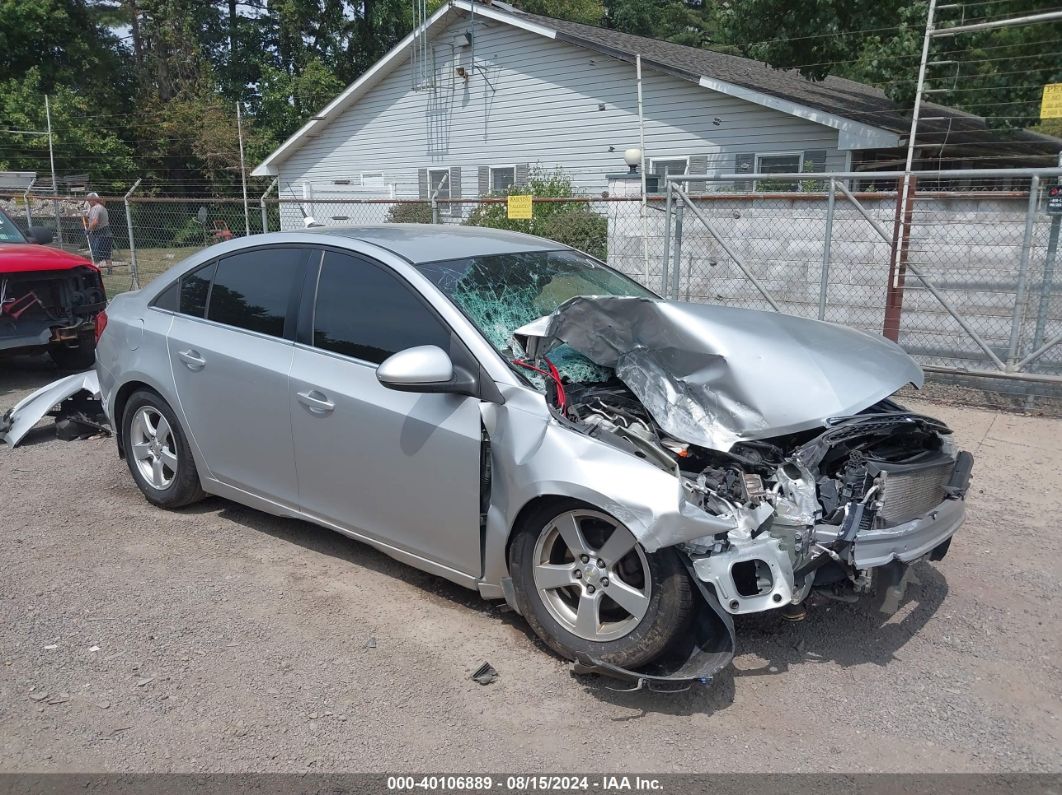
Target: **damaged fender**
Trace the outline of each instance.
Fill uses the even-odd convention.
[[[100,388],[96,370],[91,370],[62,378],[35,391],[6,412],[0,420],[0,438],[12,447],[16,447],[24,437],[46,414],[63,401],[81,391],[87,392],[94,398],[100,398]]]
[[[666,471],[638,455],[638,451],[601,443],[602,439],[583,434],[548,416],[541,406],[521,405],[544,401],[544,397],[516,388],[504,388],[505,405],[483,404],[482,408],[493,455],[509,458],[492,466],[491,501],[488,524],[486,581],[496,585],[504,575],[504,545],[522,507],[542,495],[579,499],[613,515],[631,531],[646,551],[651,552],[689,540],[735,529],[736,523],[728,517],[713,516],[685,499],[678,470]]]

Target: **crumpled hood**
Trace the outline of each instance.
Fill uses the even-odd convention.
[[[851,415],[877,402],[909,383],[921,386],[924,379],[920,366],[897,345],[879,336],[828,323],[783,314],[701,304],[677,303],[633,297],[576,297],[562,304],[554,313],[519,329],[515,334],[530,355],[542,355],[563,342],[597,364],[614,369],[664,431],[682,441],[727,452],[737,441],[763,439],[822,426],[828,418]]]

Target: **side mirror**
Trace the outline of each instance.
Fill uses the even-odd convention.
[[[39,226],[30,226],[27,231],[27,236],[32,243],[43,245],[48,245],[53,241],[55,232],[53,229]]]
[[[475,378],[462,368],[455,368],[448,354],[439,347],[430,345],[411,348],[395,353],[378,366],[376,373],[377,379],[385,387],[399,391],[427,393],[451,393],[476,396],[478,390]]]

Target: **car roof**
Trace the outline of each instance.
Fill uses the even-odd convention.
[[[387,250],[415,264],[469,257],[535,251],[554,251],[569,248],[561,243],[517,232],[487,228],[450,225],[406,224],[385,224],[347,227],[315,227],[304,231],[324,235],[345,237],[365,242]]]

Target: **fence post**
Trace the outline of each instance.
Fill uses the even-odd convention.
[[[34,176],[30,181],[23,196],[25,204],[25,213],[28,227],[33,225],[32,213],[30,203],[30,194],[36,179]]]
[[[268,222],[266,200],[269,194],[278,183],[279,179],[277,175],[262,194],[260,200],[260,204],[262,223],[262,229],[263,233],[267,233],[269,231],[268,226]],[[278,201],[279,199],[279,191],[278,193]],[[279,200],[278,202],[278,210],[279,208]]]
[[[1024,315],[1024,307],[1035,222],[1039,196],[1039,176],[1035,175],[1030,179],[1029,199],[1019,267],[1007,360],[1008,370],[1017,360],[1018,352]]]
[[[124,205],[126,214],[128,238],[130,254],[130,269],[132,289],[140,289],[136,252],[131,212],[130,197],[142,182],[139,177],[124,197]]]
[[[660,291],[662,295],[666,297],[671,251],[671,227],[673,216],[673,182],[666,180],[665,221],[663,240],[663,249],[661,286]]]
[[[671,275],[672,282],[671,297],[674,301],[678,299],[680,278],[683,234],[683,223],[685,203],[688,200],[680,196],[680,201],[678,202],[675,217],[675,236]]]
[[[835,210],[835,180],[832,176],[829,180],[828,191],[829,189],[826,219],[822,267],[820,279],[818,314],[818,320],[824,320],[827,302],[831,251],[833,226]]]
[[[1048,312],[1054,288],[1054,274],[1062,216],[1054,215],[1051,220],[1047,250],[1043,272],[1040,297],[1032,348],[1036,351],[1041,345],[1045,336]]]

